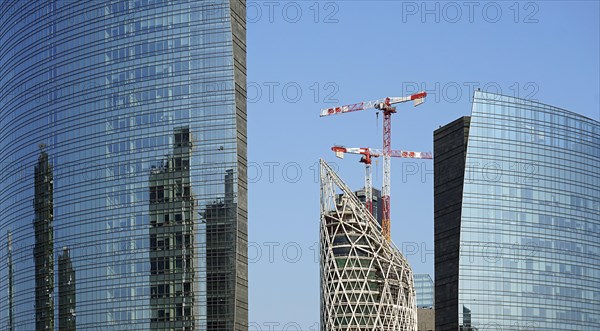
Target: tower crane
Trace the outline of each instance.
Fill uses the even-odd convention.
[[[345,153],[362,155],[360,162],[365,164],[365,205],[372,214],[373,210],[372,200],[373,202],[372,187],[372,173],[371,168],[372,158],[379,157],[384,153],[378,149],[372,149],[367,147],[363,148],[349,148],[337,145],[331,148],[335,153],[338,158],[344,158]],[[419,152],[396,150],[391,150],[390,157],[424,159],[432,159],[432,153],[426,152]]]
[[[350,112],[372,109],[381,110],[383,113],[383,172],[382,198],[383,205],[382,222],[382,231],[386,239],[390,241],[390,225],[391,221],[390,217],[391,213],[390,206],[391,160],[391,115],[396,112],[396,108],[392,106],[394,104],[413,101],[415,106],[422,104],[427,93],[423,91],[412,95],[404,97],[389,97],[377,100],[357,103],[343,106],[321,109],[320,117]]]

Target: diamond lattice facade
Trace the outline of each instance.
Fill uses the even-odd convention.
[[[372,215],[353,193],[326,163],[321,161],[321,211],[320,234],[321,311],[321,326],[324,331],[345,331],[416,330],[416,302],[412,271],[407,261],[396,248],[383,237],[380,226]]]

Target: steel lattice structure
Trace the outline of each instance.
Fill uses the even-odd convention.
[[[320,169],[321,193],[320,250],[321,302],[321,326],[323,331],[395,331],[400,330],[417,331],[416,302],[412,270],[407,261],[393,244],[385,239],[380,226],[365,206],[322,159]],[[339,189],[343,194],[338,198]]]

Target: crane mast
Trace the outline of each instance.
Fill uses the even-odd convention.
[[[383,171],[382,200],[383,209],[382,214],[382,230],[383,234],[388,241],[391,239],[391,207],[390,203],[391,165],[391,115],[396,112],[396,108],[392,106],[394,104],[413,101],[415,106],[422,104],[427,94],[426,92],[421,92],[405,97],[390,97],[383,99],[358,103],[342,106],[322,109],[320,113],[320,117],[369,109],[373,108],[383,112]]]
[[[383,174],[382,197],[382,231],[386,239],[390,242],[391,236],[391,207],[390,203],[391,169],[391,114],[396,112],[395,108],[388,105],[383,110],[384,115],[383,122]]]
[[[337,157],[342,158],[344,157],[344,153],[357,154],[363,155],[359,162],[364,163],[365,165],[365,204],[369,212],[373,213],[373,207],[372,200],[373,202],[372,185],[372,174],[371,169],[372,159],[380,156],[385,155],[385,150],[381,150],[368,148],[347,148],[343,146],[334,146],[330,149],[335,152]],[[418,152],[398,150],[393,150],[389,149],[387,155],[390,157],[424,159],[432,159],[432,153],[424,152]],[[383,199],[383,193],[382,195],[382,204],[385,212],[386,203]],[[384,229],[383,216],[386,215],[382,213],[382,229]],[[387,225],[388,233],[390,229],[388,221]],[[388,205],[388,213],[389,211],[389,203]]]
[[[365,165],[365,205],[371,214],[373,213],[373,205],[372,182],[372,173],[371,166],[372,162],[371,158],[380,156],[377,153],[373,154],[371,148],[348,148],[341,146],[334,146],[330,149],[335,152],[337,157],[342,158],[344,157],[344,153],[360,154],[364,156],[362,156],[359,162],[364,163]]]

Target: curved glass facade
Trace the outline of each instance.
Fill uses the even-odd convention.
[[[459,323],[466,330],[600,330],[600,193],[600,123],[568,111],[534,102],[482,92],[475,92],[472,113],[468,135],[460,227],[460,246],[458,296]]]
[[[18,1],[0,1],[0,242],[0,328],[11,330],[155,330],[238,330],[247,328],[247,238],[245,1],[233,0],[198,1],[194,0]]]

